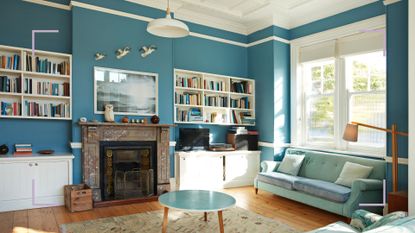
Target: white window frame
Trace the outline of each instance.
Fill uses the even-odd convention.
[[[342,152],[346,151],[352,154],[359,154],[367,156],[382,157],[386,156],[386,147],[379,149],[348,148],[348,143],[340,138],[348,119],[344,117],[340,118],[340,115],[348,115],[348,109],[338,107],[341,106],[348,106],[348,93],[341,91],[336,91],[334,96],[335,108],[335,122],[339,122],[334,127],[335,146],[320,144],[306,144],[305,139],[305,129],[303,121],[306,119],[304,114],[304,102],[305,98],[303,88],[303,84],[300,79],[302,70],[299,60],[300,54],[300,48],[327,41],[334,40],[359,33],[363,30],[370,30],[385,27],[386,23],[386,16],[383,15],[343,26],[307,36],[296,39],[291,41],[291,130],[291,142],[292,146],[303,147],[315,149],[321,149],[329,151]],[[343,57],[335,57],[335,69],[336,77],[342,77],[345,72],[345,61]],[[346,88],[346,80],[337,78],[335,84],[335,89]],[[340,105],[345,103],[347,105]]]

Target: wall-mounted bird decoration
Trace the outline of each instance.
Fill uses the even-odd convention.
[[[96,61],[104,59],[107,55],[103,53],[99,52],[95,53],[95,59]]]
[[[157,47],[154,45],[151,45],[147,46],[143,46],[139,49],[139,53],[140,52],[142,57],[144,58],[151,54],[156,50],[157,50]]]
[[[121,48],[116,51],[116,58],[119,59],[120,59],[127,55],[131,50],[131,48],[127,46],[128,47]]]

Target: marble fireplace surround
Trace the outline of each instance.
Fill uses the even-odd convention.
[[[170,136],[169,129],[174,125],[162,124],[153,124],[113,123],[91,122],[87,122],[85,123],[80,123],[82,136],[82,172],[83,182],[87,184],[93,191],[93,199],[96,206],[101,202],[100,172],[100,141],[155,141],[157,145],[157,178],[157,195],[159,195],[170,190],[170,170],[169,147]],[[109,201],[112,202],[120,202],[122,205],[122,201]],[[144,200],[136,200],[140,201]]]

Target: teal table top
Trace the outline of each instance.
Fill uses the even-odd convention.
[[[219,192],[214,191],[198,190],[181,190],[163,194],[159,197],[159,201],[161,205],[169,208],[188,211],[197,212],[207,212],[218,211],[226,209],[235,206],[236,202],[235,198],[227,194]]]

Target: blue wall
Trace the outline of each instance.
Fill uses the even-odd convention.
[[[0,20],[0,44],[14,46],[31,48],[31,31],[37,29],[58,29],[60,33],[48,34],[38,34],[36,37],[36,49],[60,52],[71,53],[71,35],[72,31],[71,24],[71,12],[42,6],[21,1],[11,0],[2,0],[0,8],[0,13],[2,20]],[[7,144],[11,149],[15,143],[32,143],[35,151],[51,148],[58,152],[66,152],[70,151],[69,144],[71,132],[71,125],[69,121],[51,120],[0,119],[0,144]],[[45,16],[54,20],[45,20]]]

